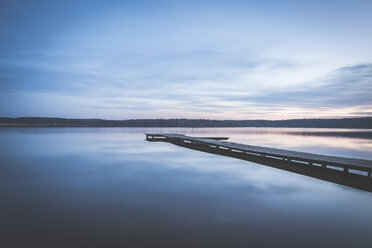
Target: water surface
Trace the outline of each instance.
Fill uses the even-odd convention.
[[[175,132],[198,136],[229,136],[233,142],[280,148],[331,155],[372,159],[372,141],[369,130],[242,128],[169,129],[113,128],[2,128],[0,134],[0,247],[249,247],[370,247],[370,229],[372,222],[372,194],[343,186],[241,160],[196,151],[161,142],[153,143],[144,141],[144,132]]]

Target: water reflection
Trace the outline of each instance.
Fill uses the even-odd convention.
[[[343,137],[285,135],[271,132],[259,133],[252,129],[150,129],[100,128],[48,128],[44,129],[0,129],[0,196],[2,200],[0,207],[0,244],[4,247],[124,247],[245,247],[249,246],[322,247],[369,247],[369,227],[372,222],[372,194],[253,163],[191,150],[165,143],[150,143],[144,141],[144,132],[176,132],[199,136],[230,136],[232,141],[250,144],[270,146],[320,153],[371,158],[371,140]]]

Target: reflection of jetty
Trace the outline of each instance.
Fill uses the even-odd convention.
[[[149,134],[146,134],[146,141],[161,141],[168,142],[185,147],[206,152],[233,157],[246,160],[297,173],[325,180],[344,185],[353,187],[372,192],[372,180],[371,176],[372,170],[372,161],[370,160],[330,156],[308,153],[279,149],[247,145],[230,142],[220,141],[229,139],[226,137],[192,137],[179,134]]]

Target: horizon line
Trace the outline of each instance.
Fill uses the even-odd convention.
[[[78,118],[56,117],[34,116],[7,117],[1,116],[0,115],[0,119],[6,118],[7,119],[15,119],[28,118],[43,119],[41,118],[50,119],[60,119],[81,120],[96,120],[115,121],[119,121],[140,120],[200,120],[221,121],[279,121],[300,120],[332,120],[353,119],[365,119],[372,118],[372,116],[356,117],[332,117],[326,118],[328,117],[316,118],[304,118],[282,119],[276,119],[278,120],[272,119],[219,119],[197,118],[161,118],[163,117],[157,118],[152,118],[120,119],[115,119],[93,118]]]

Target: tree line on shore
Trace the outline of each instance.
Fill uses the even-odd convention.
[[[80,127],[189,127],[193,128],[210,127],[292,127],[315,128],[355,128],[368,129],[372,128],[372,117],[354,118],[328,119],[300,119],[278,120],[221,120],[199,119],[139,119],[117,120],[93,119],[74,119],[60,118],[38,117],[22,117],[14,118],[0,117],[0,126],[5,127]]]

